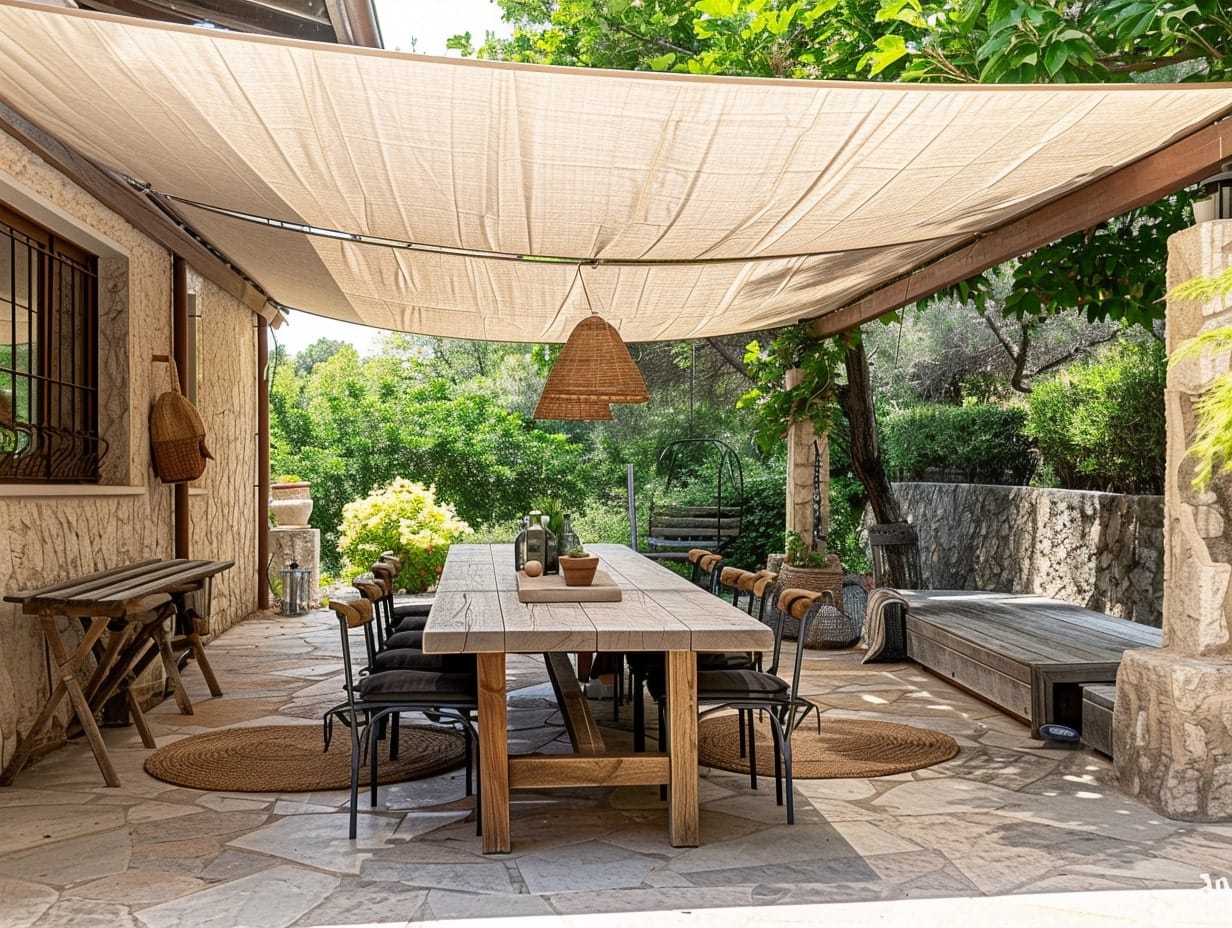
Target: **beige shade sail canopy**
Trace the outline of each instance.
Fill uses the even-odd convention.
[[[0,0],[0,96],[17,111],[94,160],[154,192],[282,306],[379,327],[436,335],[515,341],[561,341],[593,308],[628,341],[695,338],[777,326],[833,312],[889,281],[1184,138],[1232,112],[1232,90],[1227,85],[937,86],[694,77],[463,61],[179,27]],[[582,261],[591,306],[572,285]]]

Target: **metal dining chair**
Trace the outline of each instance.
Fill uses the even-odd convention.
[[[356,838],[360,764],[366,756],[369,762],[371,806],[376,807],[378,800],[378,769],[377,742],[388,721],[393,720],[389,737],[391,757],[397,757],[396,730],[398,717],[403,713],[419,712],[437,719],[448,719],[461,727],[466,747],[466,795],[472,795],[473,762],[478,756],[477,735],[472,718],[478,707],[476,678],[473,674],[402,668],[365,671],[376,663],[373,607],[370,600],[362,598],[351,601],[331,600],[329,605],[338,618],[343,652],[345,700],[325,713],[327,750],[332,718],[342,718],[349,730],[351,739],[351,765],[349,838]],[[352,635],[357,629],[362,633],[367,659],[365,667],[359,670],[352,654]],[[477,803],[477,830],[481,827]]]
[[[700,719],[725,710],[735,709],[739,713],[742,748],[747,744],[751,788],[756,789],[756,744],[753,729],[754,712],[764,711],[771,723],[775,752],[776,805],[785,805],[788,825],[794,823],[790,737],[810,714],[816,714],[820,732],[820,715],[815,704],[799,696],[804,647],[797,645],[792,678],[789,682],[777,675],[781,654],[783,612],[799,620],[802,632],[807,630],[821,604],[821,595],[798,589],[787,589],[780,592],[773,622],[775,634],[771,666],[765,671],[749,668],[699,668],[697,682]],[[646,686],[658,705],[660,750],[666,742],[666,703],[665,678],[662,659],[655,663],[653,654],[648,654],[642,670]]]

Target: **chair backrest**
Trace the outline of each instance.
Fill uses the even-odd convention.
[[[360,598],[349,600],[331,598],[329,606],[335,613],[339,623],[342,647],[346,689],[349,701],[352,696],[355,679],[355,673],[351,649],[351,631],[358,628],[363,630],[367,662],[361,673],[365,672],[375,663],[375,643],[372,629],[373,619],[372,603],[368,599]]]
[[[399,569],[392,561],[380,560],[372,564],[370,570],[376,582],[382,586],[382,597],[380,601],[380,614],[378,618],[387,634],[391,632],[394,624],[393,603],[396,579]]]
[[[735,567],[730,566],[722,568],[720,573],[718,583],[726,591],[730,591],[732,605],[739,605],[739,598],[741,593],[747,590],[751,593],[753,575],[747,571]]]
[[[351,678],[353,664],[350,643],[350,632],[354,629],[362,629],[366,662],[360,673],[365,673],[375,665],[375,658],[377,651],[377,643],[374,631],[374,614],[372,601],[365,596],[350,600],[331,598],[329,605],[339,620],[348,687],[354,682]]]
[[[772,664],[767,670],[771,673],[777,673],[780,658],[783,633],[786,618],[790,618],[800,622],[801,628],[798,639],[797,652],[797,676],[804,649],[802,645],[805,619],[822,599],[821,592],[789,587],[780,590],[777,597],[774,628],[775,634],[775,646]],[[792,686],[796,685],[794,677]]]

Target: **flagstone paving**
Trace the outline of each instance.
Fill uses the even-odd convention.
[[[655,788],[584,789],[515,793],[512,808],[513,853],[484,857],[461,771],[383,788],[375,811],[362,793],[358,840],[347,840],[347,790],[284,794],[204,792],[160,783],[141,769],[148,753],[131,727],[103,731],[123,786],[106,788],[86,744],[77,742],[40,758],[0,793],[0,923],[7,928],[93,925],[174,928],[354,925],[454,919],[709,909],[727,921],[742,907],[758,906],[758,921],[796,922],[803,904],[829,904],[836,914],[849,902],[1012,896],[1034,906],[1032,893],[1090,893],[1092,912],[1115,890],[1142,893],[1143,912],[1160,910],[1156,890],[1201,890],[1232,878],[1232,826],[1171,822],[1118,792],[1110,761],[1085,749],[1032,741],[1025,726],[907,663],[861,666],[858,651],[809,652],[804,691],[822,706],[823,716],[890,720],[946,731],[961,744],[958,757],[932,768],[878,779],[796,780],[796,825],[788,827],[769,780],[752,792],[745,775],[702,770],[702,847],[673,849],[666,840],[666,807]],[[209,644],[210,659],[227,695],[213,700],[194,666],[185,671],[197,713],[182,717],[170,699],[147,714],[158,743],[227,726],[305,722],[339,700],[340,652],[332,612],[294,618],[257,614]],[[539,658],[530,656],[510,660],[510,741],[514,751],[565,751],[569,746]],[[617,724],[608,701],[592,703],[611,745],[630,744],[628,707]],[[1232,897],[1211,889],[1211,912],[1228,911]]]

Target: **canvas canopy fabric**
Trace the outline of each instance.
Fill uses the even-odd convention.
[[[553,68],[455,60],[179,27],[0,0],[0,94],[14,109],[96,161],[152,190],[283,306],[386,328],[436,335],[516,341],[562,341],[580,318],[595,310],[631,341],[692,338],[774,327],[835,310],[874,288],[1232,112],[1232,91],[1226,85],[948,86],[739,79]]]

